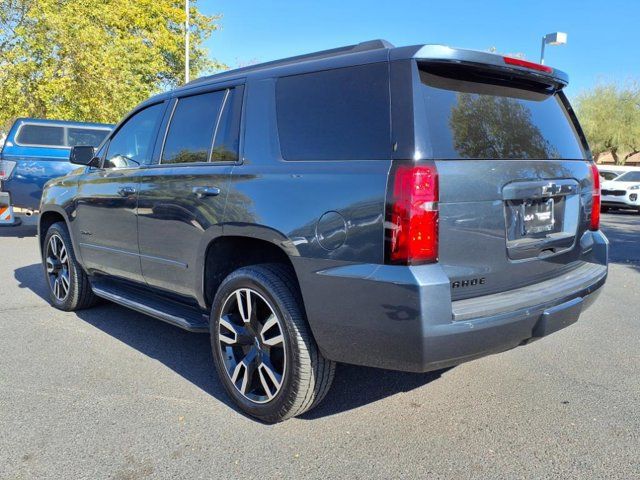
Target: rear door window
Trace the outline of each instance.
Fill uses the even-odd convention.
[[[20,129],[16,139],[16,142],[21,145],[44,146],[61,147],[65,147],[64,136],[64,128],[61,126],[43,125],[31,124],[25,124],[20,127]]]
[[[181,98],[179,99],[172,116],[163,150],[161,164],[168,164],[204,162],[209,162],[210,153],[213,143],[215,129],[227,90],[222,90]]]
[[[276,92],[278,133],[283,157],[287,160],[347,160],[382,159],[391,157],[389,90],[388,64],[378,63],[323,71],[280,78],[277,83]]]
[[[428,65],[420,66],[420,81],[427,119],[427,127],[433,158],[444,159],[584,159],[585,155],[575,128],[558,94],[551,94],[544,92],[511,87],[504,82],[474,81]]]

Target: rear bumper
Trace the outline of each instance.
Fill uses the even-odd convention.
[[[12,205],[10,196],[8,193],[0,191],[0,227],[5,226],[17,226],[21,224],[21,220],[13,214],[12,209]]]
[[[45,178],[41,185],[40,182],[28,182],[21,179],[15,179],[12,177],[11,179],[2,183],[1,190],[11,195],[12,206],[29,210],[38,210],[43,189],[44,182],[46,182]]]
[[[587,232],[581,241],[587,246],[582,265],[558,277],[530,286],[498,294],[451,302],[449,279],[438,264],[413,267],[378,265],[358,265],[342,266],[319,271],[309,271],[303,259],[293,263],[298,273],[310,324],[317,342],[324,355],[336,361],[399,370],[420,372],[443,368],[494,353],[498,353],[543,337],[574,323],[582,312],[593,303],[606,279],[608,243],[602,232]]]
[[[0,182],[0,190],[10,194],[13,206],[29,210],[38,210],[39,208],[44,186],[49,180],[65,175],[74,169],[78,167],[69,163],[67,160],[54,160],[56,159],[42,160],[35,159],[29,160],[10,158],[8,156],[7,160],[16,161],[16,166],[10,178],[6,181]]]

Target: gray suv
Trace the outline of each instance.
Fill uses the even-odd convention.
[[[133,110],[98,148],[74,147],[70,159],[82,168],[48,183],[42,199],[39,230],[43,264],[53,306],[67,311],[90,307],[99,296],[188,330],[209,333],[216,370],[228,393],[243,411],[266,422],[281,421],[314,408],[328,392],[337,362],[416,372],[440,369],[534,341],[572,324],[595,298],[607,276],[607,241],[599,229],[599,177],[583,134],[563,91],[567,75],[550,67],[495,54],[430,45],[396,48],[383,41],[374,41],[230,71],[202,79],[147,100]]]

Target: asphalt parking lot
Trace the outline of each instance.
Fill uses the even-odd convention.
[[[540,342],[453,368],[445,372],[415,375],[340,365],[333,388],[322,405],[304,416],[273,426],[260,424],[238,413],[230,404],[214,374],[207,335],[189,333],[109,303],[77,314],[60,312],[48,306],[33,227],[0,228],[0,479],[285,478],[640,478],[640,216],[629,213],[603,214],[604,229],[611,240],[611,265],[608,283],[598,302],[575,325]]]

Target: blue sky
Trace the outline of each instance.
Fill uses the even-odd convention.
[[[222,30],[213,34],[207,45],[212,56],[232,67],[250,62],[265,61],[350,44],[369,39],[383,38],[398,46],[426,43],[440,43],[459,47],[484,50],[494,46],[501,53],[523,53],[526,59],[538,61],[541,35],[560,30],[568,33],[568,45],[546,48],[546,63],[569,73],[570,83],[567,92],[571,97],[601,81],[640,80],[640,0],[580,1],[575,0],[555,1],[494,1],[442,0],[438,1],[396,0],[389,2],[357,0],[290,1],[222,0],[198,0],[199,8],[206,14],[223,13]]]

